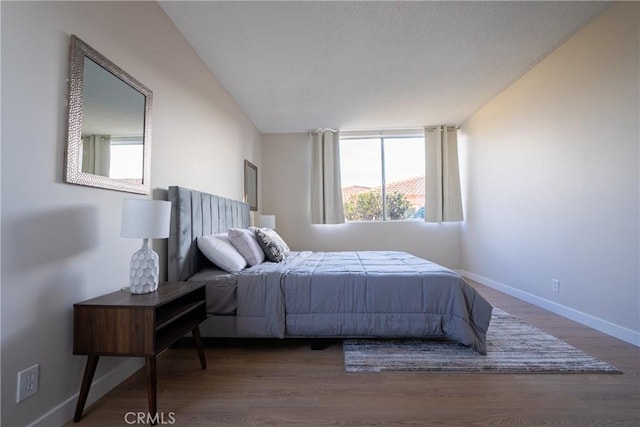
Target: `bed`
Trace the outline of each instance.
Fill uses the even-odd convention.
[[[168,242],[168,281],[190,281],[206,283],[208,320],[200,326],[204,337],[256,337],[267,338],[304,337],[308,338],[337,337],[383,337],[398,338],[421,337],[442,337],[454,340],[472,348],[481,354],[486,354],[486,335],[493,307],[458,274],[440,265],[403,252],[391,251],[364,251],[330,252],[291,251],[282,262],[264,262],[235,273],[228,273],[216,267],[202,255],[196,243],[198,237],[224,232],[236,228],[248,228],[250,224],[249,206],[242,202],[178,186],[171,186],[169,190],[169,199],[172,203],[171,233]]]

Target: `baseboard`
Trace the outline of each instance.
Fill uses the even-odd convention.
[[[482,284],[552,312],[562,316],[634,345],[640,347],[640,332],[635,331],[571,308],[526,292],[464,270],[456,270],[463,276]]]
[[[85,408],[87,408],[142,367],[144,366],[144,359],[138,358],[131,358],[98,379],[93,381]],[[79,393],[76,393],[58,405],[29,425],[34,427],[57,426],[63,425],[67,423],[73,418]]]

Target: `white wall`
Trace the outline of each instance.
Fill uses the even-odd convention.
[[[615,4],[470,118],[462,127],[462,156],[466,167],[464,182],[467,220],[462,229],[463,268],[476,278],[640,345],[639,196],[640,49],[639,40],[640,4],[635,2]],[[560,294],[551,291],[551,279],[560,279]]]
[[[460,223],[432,224],[421,221],[401,222],[386,222],[350,223],[335,225],[312,225],[310,214],[310,177],[311,173],[310,144],[308,134],[267,134],[263,136],[262,162],[263,166],[262,181],[263,186],[262,191],[263,196],[262,213],[276,215],[276,229],[294,250],[313,250],[328,251],[351,250],[401,250],[426,258],[452,268],[460,268]]]
[[[1,6],[2,32],[2,229],[2,304],[2,426],[26,425],[39,419],[42,425],[60,425],[72,417],[86,357],[72,356],[72,305],[76,302],[119,289],[127,283],[130,256],[142,242],[119,238],[121,199],[142,196],[62,183],[66,126],[66,81],[68,74],[69,35],[74,33],[154,91],[153,140],[151,180],[155,198],[166,197],[166,187],[175,183],[234,198],[243,197],[243,162],[245,158],[260,166],[260,134],[188,45],[156,2],[2,2]],[[103,392],[141,365],[139,359],[104,358],[99,364],[94,390]],[[39,362],[40,366],[40,393],[16,405],[16,372]],[[156,242],[155,248],[166,247]]]

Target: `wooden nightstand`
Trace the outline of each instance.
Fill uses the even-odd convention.
[[[74,304],[74,332],[73,355],[88,355],[85,371],[74,418],[77,423],[81,418],[97,365],[100,356],[134,356],[145,357],[148,383],[147,387],[149,414],[154,417],[157,411],[156,356],[188,332],[192,332],[202,369],[206,369],[206,363],[199,330],[199,324],[206,319],[206,295],[204,285],[184,282],[161,283],[156,292],[138,295],[132,294],[128,291],[118,291],[79,303]]]

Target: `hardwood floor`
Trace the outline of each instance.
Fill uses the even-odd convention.
[[[595,425],[640,426],[640,349],[631,345],[486,287],[473,283],[475,287],[494,305],[621,369],[624,374],[404,374],[398,373],[344,374],[340,340],[325,350],[311,351],[307,340],[266,340],[215,342],[205,347],[208,369],[201,370],[195,349],[191,347],[169,349],[158,357],[157,372],[159,424],[182,426],[446,426],[477,425],[508,426],[546,425],[589,426]],[[127,412],[146,412],[147,405],[145,369],[132,376],[86,410],[80,423],[67,425],[92,426],[131,425],[135,417]]]

